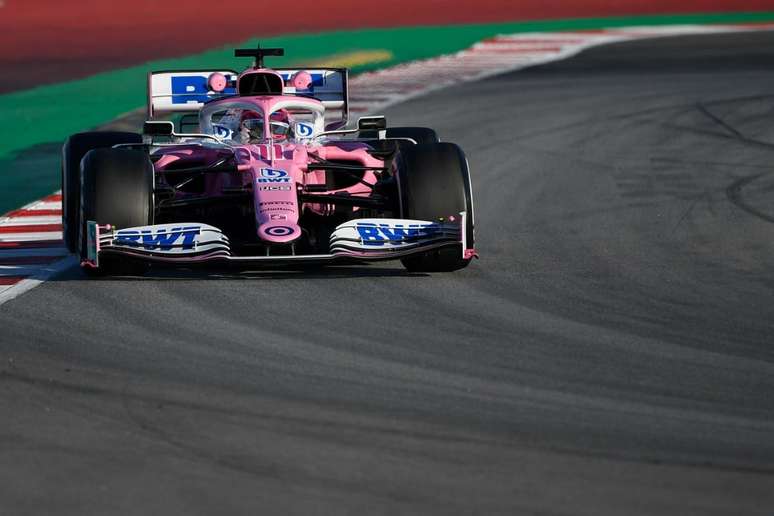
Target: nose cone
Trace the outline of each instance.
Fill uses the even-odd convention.
[[[289,243],[295,240],[301,236],[301,230],[298,225],[287,220],[273,220],[258,227],[258,234],[261,239],[268,242],[277,243]]]

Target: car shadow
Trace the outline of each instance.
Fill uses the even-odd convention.
[[[78,266],[72,267],[46,281],[60,282],[77,281],[163,281],[212,280],[222,281],[229,280],[276,280],[299,279],[319,280],[365,278],[404,277],[426,277],[431,275],[424,273],[412,273],[401,267],[385,267],[381,265],[357,264],[359,265],[343,265],[279,267],[259,269],[253,268],[219,267],[195,267],[185,268],[153,265],[145,274],[137,275],[89,276]]]

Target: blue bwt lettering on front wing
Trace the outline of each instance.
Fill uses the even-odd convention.
[[[150,251],[155,250],[168,251],[174,248],[178,248],[182,250],[190,250],[195,248],[196,244],[196,238],[200,233],[200,227],[179,227],[181,228],[161,229],[156,231],[150,230],[131,230],[119,231],[113,242],[114,245],[123,245],[131,247],[141,247],[146,250]]]
[[[414,224],[405,226],[401,225],[395,225],[362,223],[355,226],[364,245],[381,246],[387,243],[396,243],[396,244],[413,242],[421,238],[427,238],[431,237],[439,231],[439,227],[435,224],[426,225]]]

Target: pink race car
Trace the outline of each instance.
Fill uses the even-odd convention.
[[[354,129],[345,129],[348,123],[346,69],[271,69],[263,67],[264,56],[284,54],[282,49],[236,50],[236,57],[254,57],[254,64],[240,74],[228,70],[156,72],[149,73],[149,116],[142,133],[91,132],[72,135],[64,144],[62,181],[64,238],[71,252],[79,253],[85,271],[113,274],[142,272],[150,262],[192,265],[203,261],[254,264],[330,263],[400,259],[409,271],[451,271],[466,267],[474,256],[474,220],[470,178],[465,154],[456,144],[440,142],[432,128],[387,128],[385,117],[362,117]]]

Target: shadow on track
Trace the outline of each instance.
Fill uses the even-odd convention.
[[[77,267],[71,268],[49,281],[58,282],[81,281],[145,281],[149,282],[191,280],[284,280],[293,279],[316,280],[333,280],[359,278],[387,278],[404,277],[415,278],[431,276],[425,273],[412,273],[400,267],[387,268],[383,266],[376,268],[367,264],[360,264],[356,266],[315,266],[262,269],[249,269],[221,266],[217,267],[207,266],[182,268],[170,266],[155,265],[144,275],[120,275],[100,277],[89,277]]]

